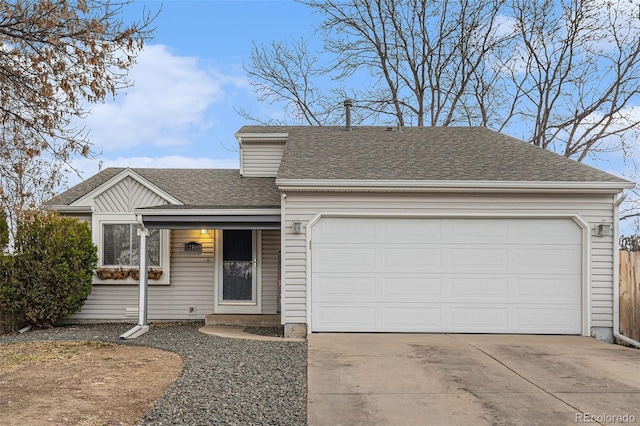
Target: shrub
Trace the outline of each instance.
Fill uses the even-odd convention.
[[[6,332],[15,331],[16,327],[15,320],[15,310],[12,302],[15,298],[13,294],[12,278],[13,276],[13,256],[6,251],[9,241],[9,230],[6,218],[6,213],[0,207],[0,334]]]
[[[91,233],[87,224],[76,219],[63,217],[50,213],[40,213],[32,213],[18,224],[14,246],[13,298],[18,308],[30,324],[38,326],[48,326],[80,310],[92,289],[92,275],[97,263],[97,248],[92,242]]]

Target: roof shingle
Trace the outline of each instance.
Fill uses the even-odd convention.
[[[245,126],[237,133],[286,132],[289,136],[278,174],[278,179],[311,179],[465,181],[554,182],[627,182],[621,178],[511,137],[482,127],[407,127],[403,129],[379,127],[353,127],[351,131],[346,131],[344,127],[329,127],[289,126],[279,127]]]
[[[278,174],[278,179],[444,181],[543,182],[599,182],[630,183],[621,178],[511,137],[482,127],[410,127],[401,129],[375,126],[354,127],[349,132],[343,127],[293,126],[243,126],[237,133],[287,133],[288,137]],[[134,168],[132,170],[181,201],[184,205],[177,208],[275,208],[280,207],[280,196],[274,178],[241,177],[238,169],[156,169]],[[51,199],[48,205],[68,205],[123,171],[125,168],[108,168]]]
[[[181,201],[184,205],[177,208],[280,208],[280,196],[274,178],[248,177],[241,177],[238,169],[166,169],[132,168],[133,171]],[[108,168],[51,199],[48,205],[68,205],[104,183],[124,170],[124,168]]]

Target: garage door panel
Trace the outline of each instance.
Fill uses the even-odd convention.
[[[351,276],[349,277],[341,276],[319,275],[315,278],[317,283],[314,287],[312,295],[313,299],[320,302],[325,301],[336,301],[356,299],[361,300],[376,300],[376,278],[374,275],[366,276]]]
[[[334,305],[318,304],[315,308],[312,314],[312,321],[315,323],[323,324],[324,331],[370,331],[376,328],[376,308],[371,306],[342,305]],[[345,329],[345,324],[349,325],[348,329]]]
[[[465,305],[452,305],[448,311],[450,330],[460,332],[467,331],[484,332],[484,330],[491,330],[491,332],[505,332],[508,328],[509,308],[502,306],[496,306],[480,307]]]
[[[329,221],[321,221],[313,227],[316,235],[313,241],[319,244],[324,242],[339,243],[345,242],[356,243],[367,243],[375,241],[375,235],[376,223],[374,219],[360,219],[356,221],[352,219],[336,219]]]
[[[418,276],[405,275],[399,276],[392,275],[382,277],[382,299],[394,302],[401,301],[413,302],[420,301],[429,301],[440,300],[443,294],[443,282],[442,278],[436,277],[431,278]]]
[[[473,243],[482,243],[503,242],[507,239],[509,234],[508,223],[496,221],[489,221],[468,220],[464,221],[455,221],[451,222],[450,238],[446,241],[450,243],[462,243],[466,244]]]
[[[525,276],[514,279],[515,285],[515,297],[518,299],[525,299],[535,303],[574,303],[581,300],[581,292],[580,279],[574,276],[558,277],[551,278],[543,275],[537,276]]]
[[[384,328],[388,331],[418,331],[426,329],[436,330],[441,328],[442,324],[442,308],[431,306],[432,307],[419,306],[415,307],[399,306],[381,306]]]
[[[376,249],[371,247],[367,248],[362,247],[352,248],[336,246],[321,246],[314,249],[313,263],[312,267],[316,270],[331,272],[368,272],[376,270]]]
[[[529,333],[580,334],[582,321],[582,230],[570,219],[408,219],[362,218],[366,226],[355,226],[359,218],[335,219],[340,226],[333,226],[334,218],[323,218],[312,229],[311,313],[312,317],[312,331],[341,331]],[[327,228],[335,235],[319,235]],[[351,229],[356,229],[355,236],[351,238]]]
[[[514,234],[516,242],[526,240],[528,244],[541,244],[546,245],[569,244],[580,245],[582,238],[580,228],[574,221],[569,219],[559,220],[537,219],[529,219],[525,221],[513,221],[512,226],[515,230]]]
[[[409,247],[392,247],[380,248],[382,257],[382,263],[379,268],[384,271],[439,271],[442,267],[442,256],[441,249],[437,248],[429,248],[417,246]]]
[[[419,219],[408,219],[400,221],[385,222],[377,221],[377,231],[376,240],[391,244],[396,243],[402,244],[413,243],[437,243],[441,241],[442,231],[442,223],[433,221],[426,221]]]
[[[552,247],[536,248],[518,247],[513,250],[514,260],[514,269],[521,273],[543,273],[547,275],[564,274],[574,274],[580,270],[581,260],[581,253],[578,247],[562,247]]]
[[[486,248],[482,250],[474,248],[450,248],[448,251],[448,257],[450,260],[450,269],[454,271],[471,271],[475,272],[508,271],[509,251],[505,248]]]
[[[551,306],[531,308],[527,307],[514,307],[516,320],[514,326],[526,332],[536,333],[543,324],[547,332],[558,334],[576,334],[576,328],[570,325],[571,319],[581,314],[581,305],[577,304],[578,305],[557,307]]]
[[[463,278],[457,277],[452,277],[449,281],[450,296],[458,300],[468,299],[472,301],[482,299],[498,300],[507,302],[509,298],[509,279],[502,277],[467,277]]]

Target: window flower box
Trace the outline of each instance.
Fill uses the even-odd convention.
[[[97,277],[101,280],[124,280],[130,277],[137,281],[139,280],[139,270],[136,268],[124,269],[120,267],[114,268],[103,267],[97,269],[96,272]],[[155,280],[159,280],[164,272],[159,269],[152,269],[152,268],[148,270],[148,279]]]

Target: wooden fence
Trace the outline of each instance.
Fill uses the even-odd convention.
[[[632,252],[621,250],[620,255],[620,330],[621,334],[639,342],[640,340],[640,252]]]

